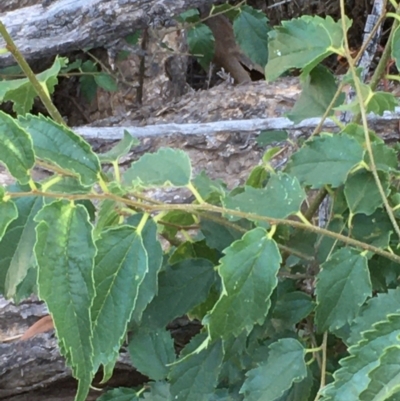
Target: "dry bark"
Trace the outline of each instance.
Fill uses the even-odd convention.
[[[55,401],[68,401],[73,400],[76,389],[76,381],[72,379],[70,369],[65,366],[64,358],[60,355],[53,331],[38,335],[25,341],[16,339],[12,342],[3,342],[7,339],[15,337],[21,334],[36,320],[46,314],[46,310],[43,304],[33,299],[16,306],[0,297],[0,400],[19,401],[41,401],[45,399]],[[138,386],[148,379],[135,370],[125,346],[121,348],[114,375],[107,383],[106,387],[129,386]],[[191,322],[185,318],[178,318],[168,326],[178,348],[187,343],[191,337],[200,330],[200,325],[197,321]],[[102,377],[100,372],[94,380],[94,387],[105,388],[100,383]],[[97,391],[91,391],[88,400],[94,400],[102,394]]]

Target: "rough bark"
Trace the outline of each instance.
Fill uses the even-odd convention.
[[[15,338],[13,342],[1,342],[11,338],[16,337],[23,332],[36,320],[46,314],[46,310],[43,304],[32,299],[16,306],[0,297],[0,400],[17,401],[41,401],[45,399],[53,401],[68,401],[73,400],[76,389],[76,382],[71,376],[71,371],[66,366],[63,358],[58,351],[57,341],[52,331],[38,335],[25,341],[21,341]],[[126,348],[122,347],[115,369],[114,375],[106,385],[107,387],[128,386],[137,386],[146,381],[146,377],[137,372],[133,366]],[[167,327],[174,339],[178,349],[200,330],[200,325],[197,321],[191,322],[185,318],[178,318]],[[100,383],[102,376],[100,371],[94,381],[94,387],[105,388]],[[92,390],[88,398],[89,401],[97,399],[102,392]]]
[[[0,14],[1,21],[5,25],[20,51],[30,61],[48,57],[90,47],[101,47],[125,36],[133,31],[151,27],[170,26],[174,24],[174,16],[189,8],[195,8],[203,4],[212,4],[214,0],[137,0],[124,2],[104,0],[56,0],[46,7],[39,4]],[[0,68],[13,64],[14,60],[10,54],[0,56]],[[0,49],[5,46],[4,40],[0,40]]]

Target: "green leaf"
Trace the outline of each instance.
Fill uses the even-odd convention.
[[[308,370],[306,378],[298,382],[294,382],[289,390],[285,391],[281,397],[276,400],[278,401],[308,401],[314,399],[309,397],[313,388],[313,379],[312,372]]]
[[[67,64],[62,68],[60,72],[63,74],[66,74],[71,71],[79,69],[82,65],[82,59],[78,59],[70,63],[68,59],[69,64]]]
[[[4,102],[9,101],[13,102],[13,111],[20,116],[30,112],[37,94],[30,81],[27,77],[21,79],[9,80],[0,82],[0,101]],[[56,58],[52,66],[48,69],[36,75],[37,79],[42,86],[48,90],[49,94],[53,94],[55,85],[58,83],[58,75],[61,69],[67,65],[67,59],[62,57],[56,57]]]
[[[120,388],[115,388],[107,391],[106,393],[101,395],[97,400],[98,401],[140,401],[139,397],[137,395],[137,391],[134,389],[130,388],[118,387]]]
[[[95,82],[96,82],[98,86],[105,90],[109,92],[114,92],[118,90],[118,86],[116,81],[115,80],[111,75],[104,73],[101,73],[94,75]]]
[[[18,285],[14,295],[13,296],[13,301],[17,304],[28,298],[33,294],[37,294],[37,265],[30,267],[27,272],[22,282]]]
[[[139,40],[141,36],[142,32],[141,30],[135,30],[135,31],[130,34],[129,34],[124,38],[127,43],[132,46],[139,44]]]
[[[394,345],[389,347],[384,351],[379,360],[379,365],[369,373],[370,382],[367,389],[360,394],[360,401],[381,401],[389,399],[391,396],[400,391],[400,346]]]
[[[207,297],[211,287],[215,280],[215,273],[213,265],[208,260],[202,259],[190,259],[168,267],[158,275],[158,293],[144,311],[142,319],[143,325],[152,328],[162,328],[175,318],[184,315],[194,307],[203,302]]]
[[[192,9],[186,10],[186,11],[181,13],[177,18],[178,21],[181,22],[186,22],[191,23],[200,21],[199,10],[194,8]]]
[[[33,219],[36,214],[43,207],[43,199],[40,197],[30,197],[16,198],[15,203],[18,213],[17,219],[11,222],[0,243],[0,293],[5,294],[7,298],[15,297],[18,285],[23,282],[28,273],[29,268],[35,264],[35,259],[33,253],[33,248],[36,241],[36,234],[35,230],[36,224]]]
[[[250,12],[250,10],[259,11],[257,10],[256,10],[251,7],[243,6],[239,8],[228,3],[224,3],[222,4],[215,4],[213,5],[211,10],[210,15],[215,15],[222,14],[232,21],[241,12],[241,8],[242,8],[246,7],[249,11],[247,12]],[[261,11],[260,14],[264,15]]]
[[[35,253],[39,268],[38,273],[38,286],[40,298],[46,302],[55,325],[61,354],[66,358],[67,364],[71,367],[73,374],[79,381],[78,393],[76,399],[82,400],[86,398],[93,375],[92,371],[93,365],[93,348],[91,343],[92,331],[92,325],[90,315],[90,309],[94,295],[93,272],[93,267],[96,250],[92,235],[92,229],[86,209],[80,205],[75,205],[67,201],[56,201],[43,207],[35,217],[37,237],[37,242],[35,246]]]
[[[343,33],[341,21],[335,22],[330,16],[324,19],[320,17],[303,16],[300,18],[282,22],[282,27],[277,27],[270,33],[269,52],[269,61],[265,69],[265,76],[268,81],[273,81],[286,71],[293,68],[301,68],[303,71],[303,75],[306,75],[317,65],[336,50],[342,49],[343,45]],[[346,27],[350,28],[350,20],[346,19]]]
[[[373,113],[382,116],[386,112],[394,111],[396,106],[398,106],[398,99],[393,95],[395,94],[379,91],[373,93],[366,106],[366,111],[369,113]]]
[[[117,162],[121,158],[128,154],[132,147],[136,146],[140,143],[138,139],[134,137],[126,130],[124,130],[124,137],[111,149],[108,152],[97,155],[102,163],[110,163]]]
[[[273,130],[271,131],[261,131],[256,139],[257,144],[260,146],[266,146],[276,142],[283,142],[287,140],[288,139],[288,135],[287,131],[281,130]]]
[[[390,238],[393,232],[393,226],[386,212],[381,209],[377,209],[372,215],[368,216],[360,213],[354,216],[352,220],[352,226],[351,233],[355,239],[375,246],[381,248],[386,248],[389,244]]]
[[[187,31],[187,41],[191,54],[195,56],[203,69],[208,70],[209,65],[212,60],[214,56],[215,48],[215,39],[213,34],[210,28],[206,25],[202,23],[199,23],[194,26],[189,28]]]
[[[352,137],[354,137],[364,148],[365,146],[365,140],[364,127],[361,125],[354,123],[349,123],[344,127],[340,133],[345,133]],[[370,140],[372,144],[372,146],[375,144],[384,144],[384,143],[383,139],[378,136],[373,130],[369,129],[368,131],[368,135]],[[367,152],[366,155],[368,154]]]
[[[284,293],[283,296],[279,297],[272,312],[272,323],[275,328],[279,328],[282,332],[284,328],[290,328],[310,314],[314,310],[314,305],[309,295],[299,291]]]
[[[363,333],[361,341],[348,349],[349,356],[341,360],[342,367],[334,372],[334,382],[328,385],[323,391],[323,401],[341,401],[358,400],[362,392],[367,389],[371,378],[367,375],[380,365],[380,358],[388,347],[398,344],[398,337],[400,334],[400,314],[388,315],[385,320],[374,325],[372,330]]]
[[[132,226],[120,226],[103,232],[96,242],[98,250],[95,260],[94,279],[96,291],[91,310],[91,315],[93,324],[94,374],[101,364],[105,365],[116,360],[126,332],[127,325],[130,319],[138,295],[139,287],[148,271],[148,255],[144,247],[141,235]]]
[[[18,212],[17,208],[15,204],[12,200],[4,201],[4,199],[0,200],[0,240],[1,240],[5,233],[7,228],[13,220],[14,221],[18,216]]]
[[[365,109],[366,109],[367,113],[371,113],[372,112],[376,114],[381,115],[386,111],[394,111],[395,107],[398,105],[398,101],[394,95],[390,93],[384,92],[374,92],[370,86],[361,82],[359,84],[361,90],[361,94]],[[344,111],[349,111],[355,114],[360,112],[360,98],[355,98],[351,103],[338,106],[335,110]]]
[[[249,5],[245,4],[243,5],[238,9],[234,6],[227,4],[227,5],[231,10],[232,14],[229,13],[229,8],[226,13],[233,16],[233,18],[229,17],[227,17],[232,19],[232,20],[237,17],[240,12],[245,12],[249,14],[253,17],[266,23],[269,21],[264,12]],[[213,9],[214,11],[218,11],[218,6],[214,6]],[[215,12],[212,12],[212,14],[215,14]],[[223,8],[222,6],[221,9]]]
[[[211,397],[208,401],[243,401],[243,396],[237,393],[237,389],[235,387],[233,388],[217,388]]]
[[[344,191],[349,208],[352,214],[362,213],[368,216],[374,213],[376,209],[382,206],[383,202],[379,191],[372,173],[365,170],[360,170],[349,176],[345,183]],[[387,197],[389,193],[389,182],[387,174],[380,173],[379,175],[381,183]]]
[[[330,259],[321,265],[322,269],[318,276],[316,287],[317,302],[316,313],[316,322],[319,332],[338,329],[347,323],[350,323],[357,315],[361,306],[371,294],[372,289],[366,257],[362,255],[358,252],[349,248],[342,248],[333,254]]]
[[[220,202],[220,197],[225,195],[226,191],[226,185],[223,181],[218,179],[214,180],[207,176],[206,172],[203,169],[192,181],[192,183],[205,201],[215,204]]]
[[[397,168],[398,163],[396,151],[394,149],[383,143],[378,143],[372,142],[372,148],[374,160],[377,170],[386,171],[384,172],[395,171]],[[366,152],[364,160],[369,166],[370,162],[370,157],[368,152]]]
[[[294,232],[290,233],[290,237],[288,238],[283,237],[282,240],[286,242],[286,246],[290,247],[290,248],[310,257],[314,257],[315,253],[315,245],[317,242],[317,237],[316,233],[306,232],[303,230],[295,230]]]
[[[268,173],[265,168],[265,167],[261,166],[257,166],[253,168],[253,169],[250,173],[245,183],[245,186],[256,188],[264,188],[265,185],[267,181]]]
[[[203,349],[197,353],[193,351],[205,340],[205,335],[201,334],[193,339],[189,345],[185,348],[180,361],[173,365],[169,377],[171,385],[170,390],[172,399],[176,401],[201,401],[208,400],[214,392],[223,357],[222,341],[221,340],[208,344],[207,348]]]
[[[223,199],[224,206],[229,209],[232,209],[267,217],[274,218],[285,218],[300,211],[301,204],[305,201],[306,196],[297,179],[286,174],[279,173],[271,176],[265,189],[261,189],[249,187],[245,187],[245,192],[231,197],[227,197]]]
[[[368,300],[367,304],[362,308],[360,314],[356,318],[350,328],[350,335],[345,342],[349,345],[353,345],[361,340],[363,332],[371,329],[375,323],[385,320],[387,316],[400,310],[400,288],[396,288],[395,290],[389,289],[387,293],[381,293],[374,297]]]
[[[98,181],[98,176],[101,170],[100,164],[97,156],[92,150],[91,146],[78,135],[66,127],[58,124],[49,118],[38,116],[28,115],[24,117],[20,116],[18,121],[32,137],[34,149],[37,157],[61,168],[67,171],[78,175],[82,184],[88,186],[92,185]]]
[[[148,401],[169,401],[171,400],[170,391],[170,384],[164,381],[160,381],[158,382],[149,382],[148,384],[150,391],[143,394],[145,400]]]
[[[30,175],[30,169],[34,166],[35,160],[33,149],[32,141],[28,134],[19,125],[17,121],[2,111],[0,111],[0,162],[3,162],[12,176],[18,180],[22,184],[27,184],[31,178]]]
[[[96,238],[100,235],[102,231],[113,226],[117,225],[120,219],[120,215],[116,212],[119,204],[113,200],[109,199],[105,199],[98,205],[97,222],[95,229],[95,236]]]
[[[175,358],[174,342],[169,332],[164,329],[149,330],[138,328],[133,334],[130,340],[129,347],[129,352],[134,365],[137,370],[152,380],[161,380],[166,378],[169,372],[170,368],[167,366],[175,361],[176,357]]]
[[[94,204],[91,200],[87,199],[78,199],[75,203],[81,205],[85,207],[89,215],[90,222],[93,223],[95,222],[96,216],[96,208]]]
[[[238,336],[231,336],[223,342],[225,355],[224,356],[224,361],[219,378],[219,382],[228,384],[229,383],[232,390],[235,389],[235,392],[238,394],[240,387],[245,379],[244,373],[249,369],[250,360],[251,360],[251,367],[256,366],[257,361],[250,359],[251,357],[248,351],[248,345],[254,343],[248,339],[247,333],[243,332]],[[260,356],[260,353],[256,354]]]
[[[161,221],[163,225],[162,233],[165,238],[169,240],[173,240],[181,228],[184,229],[185,227],[192,226],[195,222],[194,216],[190,213],[183,210],[175,210],[167,213],[163,216]]]
[[[298,178],[300,182],[312,186],[312,188],[320,188],[326,185],[337,187],[344,183],[350,170],[363,160],[364,153],[363,149],[355,139],[345,134],[335,135],[324,133],[317,137],[315,137],[311,140],[307,141],[303,147],[293,155],[288,166],[288,172]]]
[[[39,183],[46,188],[46,192],[50,192],[62,194],[87,194],[92,190],[92,186],[85,186],[80,183],[79,179],[75,177],[65,176],[57,176],[58,181],[48,187],[47,184],[52,182],[55,178],[55,176],[51,176],[51,177]]]
[[[384,257],[375,255],[374,257],[369,260],[369,268],[374,292],[386,292],[390,288],[397,288],[397,279],[400,275],[400,264],[393,261],[390,261]]]
[[[158,285],[158,274],[162,265],[163,255],[162,248],[157,236],[157,225],[152,219],[148,219],[141,233],[144,248],[149,256],[148,261],[148,271],[143,280],[140,286],[134,310],[131,318],[138,323],[141,319],[143,311],[152,300],[157,293]],[[127,224],[137,227],[143,215],[139,214],[138,215],[132,216],[127,220]]]
[[[225,339],[231,335],[237,335],[244,331],[250,332],[254,325],[263,323],[270,306],[270,297],[277,284],[277,273],[280,266],[281,258],[276,242],[268,238],[264,229],[257,228],[244,235],[242,239],[235,242],[224,251],[225,255],[222,259],[218,271],[223,283],[223,289],[219,299],[209,315],[205,317],[204,322],[208,327],[211,338],[215,339],[221,337]]]
[[[170,185],[180,187],[186,186],[190,183],[191,173],[191,167],[190,160],[187,154],[181,150],[166,148],[161,148],[158,152],[151,154],[146,154],[137,161],[133,163],[129,169],[125,172],[124,177],[125,182],[130,184],[144,186],[166,186]]]
[[[268,21],[265,15],[261,13],[262,18],[256,17],[253,13],[247,12],[247,8],[243,8],[242,10],[234,20],[233,25],[233,29],[236,41],[247,56],[255,63],[263,67],[268,63],[268,33],[269,29],[267,23]]]
[[[211,287],[208,296],[204,302],[191,309],[188,313],[189,319],[198,319],[200,322],[213,307],[219,298],[220,290],[220,280],[216,280],[218,281]]]
[[[334,251],[340,248],[340,244],[335,239],[325,236],[321,237],[319,245],[317,249],[317,259],[320,264],[324,263]],[[337,233],[341,233],[346,232],[347,225],[347,221],[340,215],[335,218],[332,218],[328,225],[328,230]]]
[[[83,65],[81,67],[82,73],[87,73],[79,77],[80,88],[83,95],[88,102],[91,103],[95,97],[97,92],[98,86],[95,81],[94,74],[89,73],[98,73],[99,70],[95,63],[91,60],[88,60],[81,64]]]
[[[395,61],[397,69],[400,71],[400,27],[398,27],[394,30],[391,45],[391,52],[392,52],[391,56]]]
[[[169,258],[168,262],[172,265],[186,259],[190,259],[201,258],[210,260],[213,263],[218,264],[219,256],[218,252],[214,249],[208,247],[205,240],[193,242],[194,241],[186,241],[182,243],[177,247]]]
[[[244,401],[262,401],[266,400],[271,401],[277,400],[284,392],[292,386],[292,383],[301,382],[307,375],[307,368],[304,360],[305,354],[305,349],[296,339],[286,338],[278,341],[270,345],[270,352],[266,363],[247,372],[247,377],[240,391],[245,397]]]
[[[215,249],[221,252],[226,248],[230,246],[232,242],[241,238],[243,232],[230,226],[227,226],[218,222],[212,220],[208,220],[206,217],[202,217],[200,223],[200,227],[201,231],[205,238],[206,243],[210,248]],[[250,228],[245,226],[246,231]]]
[[[281,148],[277,146],[275,147],[271,147],[265,151],[265,152],[262,157],[262,160],[263,164],[269,166],[274,157],[280,152],[281,152]],[[269,169],[272,170],[274,169]]]
[[[331,102],[337,90],[338,86],[332,73],[325,67],[320,65],[319,65],[312,70],[302,86],[302,90],[300,95],[292,109],[286,116],[296,124],[308,118],[319,117],[323,116]],[[335,102],[335,107],[344,102],[344,94],[341,94]],[[332,115],[334,112],[332,109],[328,116]]]

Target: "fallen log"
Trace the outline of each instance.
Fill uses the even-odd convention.
[[[47,6],[43,6],[43,3],[0,14],[0,21],[4,24],[16,45],[28,61],[32,61],[86,48],[102,47],[135,31],[149,27],[167,27],[175,24],[174,17],[186,9],[195,8],[204,4],[212,4],[216,0],[152,0],[119,1],[99,0],[58,0],[52,2]],[[0,68],[14,64],[14,59],[10,54],[0,55]],[[0,48],[5,47],[5,42],[0,38]]]

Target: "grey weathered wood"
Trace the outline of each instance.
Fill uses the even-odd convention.
[[[76,133],[89,140],[115,141],[122,138],[124,130],[126,130],[136,137],[153,137],[170,135],[174,134],[189,135],[213,135],[221,132],[244,133],[252,133],[264,130],[311,130],[316,127],[321,120],[318,118],[309,118],[295,125],[289,118],[280,117],[274,118],[218,121],[214,122],[191,124],[177,124],[173,123],[167,124],[148,125],[143,127],[131,126],[96,127],[84,126],[72,128]],[[388,135],[382,135],[389,139],[389,133],[392,132],[395,137],[398,137],[398,124],[400,120],[400,107],[397,107],[394,113],[385,112],[383,116],[370,115],[368,121],[373,125],[384,125]],[[329,118],[324,122],[323,129],[331,129],[337,127]]]
[[[64,358],[60,355],[56,339],[53,332],[46,332],[26,341],[22,341],[6,344],[0,344],[0,400],[27,400],[31,401],[48,400],[72,400],[76,384],[71,377],[71,371],[65,364]],[[120,352],[116,366],[116,370],[120,372],[127,371],[132,378],[141,376],[132,365],[127,350],[123,348]],[[96,400],[100,394],[98,392],[89,396],[87,400]]]
[[[215,0],[127,0],[123,1],[97,0],[58,0],[51,3],[48,7],[44,7],[40,4],[0,14],[0,20],[6,27],[19,49],[29,61],[90,47],[101,47],[134,31],[148,27],[170,26],[174,24],[174,17],[184,10],[215,2]],[[0,56],[0,68],[14,63],[12,56],[8,54]],[[5,46],[4,40],[0,39],[0,49]]]
[[[55,335],[52,331],[40,334],[25,341],[1,342],[2,335],[7,328],[20,325],[26,329],[24,322],[29,321],[32,325],[31,316],[43,316],[46,312],[45,305],[38,302],[24,303],[17,306],[5,300],[0,295],[0,400],[15,401],[73,401],[76,388],[76,382],[71,376],[71,371],[65,364],[64,358],[60,354]],[[146,378],[135,369],[125,346],[120,349],[115,369],[115,374],[106,385],[111,387],[140,385]],[[177,344],[188,342],[191,337],[201,329],[199,322],[180,317],[172,322],[167,327]],[[86,401],[94,401],[100,396],[101,392],[92,390]],[[102,375],[98,374],[94,381],[95,388],[99,386]],[[16,327],[17,331],[21,332],[20,327]]]

